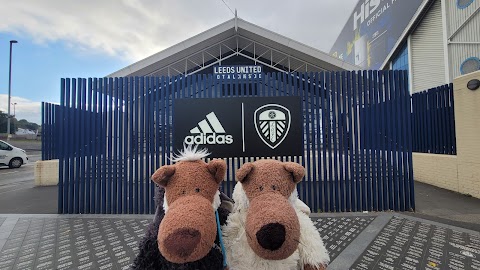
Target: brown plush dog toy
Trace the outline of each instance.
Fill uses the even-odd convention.
[[[160,186],[157,193],[157,200],[163,200],[159,204],[154,220],[140,246],[140,251],[135,260],[133,269],[152,269],[177,270],[184,269],[219,270],[224,268],[224,259],[220,244],[215,211],[218,211],[218,221],[221,225],[225,224],[227,217],[230,212],[229,198],[220,194],[219,186],[226,173],[226,162],[219,159],[214,159],[207,163],[202,160],[208,155],[207,151],[189,147],[185,149],[174,159],[175,165],[163,165],[152,176],[152,180]]]
[[[223,238],[227,252],[228,263],[231,270],[240,270],[255,269],[259,270],[300,269],[316,270],[325,269],[329,261],[328,253],[319,234],[311,220],[305,212],[304,204],[298,198],[296,185],[304,176],[304,169],[301,165],[291,162],[282,162],[268,159],[244,164],[236,173],[237,183],[234,190],[233,197],[235,202],[234,211],[228,216],[227,223],[222,229]]]

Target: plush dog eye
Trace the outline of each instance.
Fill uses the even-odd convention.
[[[200,192],[200,188],[197,188],[196,187],[195,192],[199,193]]]
[[[260,186],[259,189],[261,191],[263,191],[263,186]]]

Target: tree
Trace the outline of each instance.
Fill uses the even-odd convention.
[[[29,122],[25,119],[21,119],[16,123],[16,127],[19,128],[28,129],[34,131],[36,131],[39,127],[39,125],[35,123]]]
[[[7,125],[8,121],[7,114],[2,111],[0,111],[0,133],[7,133]],[[14,134],[16,130],[15,127],[16,120],[15,118],[11,118],[10,125],[10,134]]]

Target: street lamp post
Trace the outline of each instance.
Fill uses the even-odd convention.
[[[17,103],[16,102],[11,104],[14,106],[14,114],[11,116],[14,117],[16,116],[16,110],[15,110]]]
[[[11,75],[12,57],[12,45],[15,43],[19,43],[15,40],[10,40],[10,52],[9,71],[9,79],[8,98],[8,106],[7,125],[7,141],[9,141],[11,135],[10,134],[10,122],[11,117],[10,113],[11,95]]]

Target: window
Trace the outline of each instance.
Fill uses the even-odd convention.
[[[0,150],[10,150],[10,149],[9,145],[6,144],[2,142],[0,142]]]
[[[462,63],[460,67],[460,71],[462,75],[474,72],[480,70],[480,59],[476,57],[472,57],[468,58]]]
[[[464,9],[471,5],[474,1],[475,0],[458,0],[456,1],[457,5],[457,8],[460,9]]]
[[[393,59],[392,64],[392,69],[395,70],[409,70],[408,53],[408,47],[405,43],[395,58]]]

